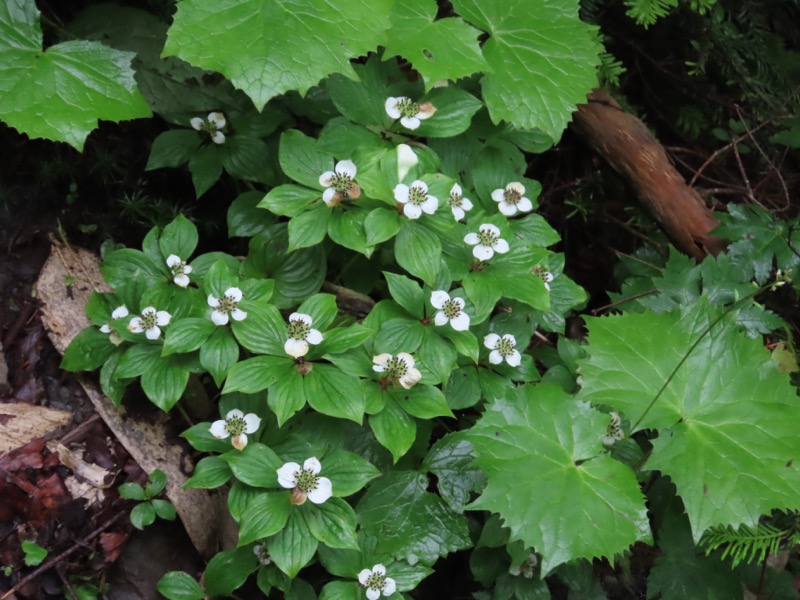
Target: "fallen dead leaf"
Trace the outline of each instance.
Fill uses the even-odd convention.
[[[72,414],[68,412],[55,410],[25,403],[0,403],[0,456],[7,452],[14,450],[36,439],[50,435],[69,424],[72,419]]]

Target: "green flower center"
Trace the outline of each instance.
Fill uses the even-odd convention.
[[[412,117],[416,116],[419,112],[419,105],[407,98],[406,98],[397,103],[397,110],[401,113],[401,117]]]
[[[238,436],[242,434],[245,430],[246,424],[243,418],[238,416],[234,416],[226,419],[225,428],[228,433],[232,436]]]
[[[515,343],[509,339],[505,338],[500,338],[496,345],[495,350],[499,352],[501,356],[506,357],[512,355],[514,351]]]
[[[305,340],[309,334],[312,326],[301,320],[297,319],[289,322],[288,327],[288,332],[290,337],[296,340]]]
[[[351,176],[346,173],[337,173],[331,178],[331,185],[336,191],[341,193],[346,194],[351,184],[352,180]]]
[[[461,207],[463,201],[463,197],[461,194],[451,193],[448,200],[448,204],[452,207]]]
[[[149,311],[141,314],[141,325],[145,330],[150,329],[156,326],[157,322],[157,316],[155,311]]]
[[[454,299],[449,299],[444,302],[442,310],[447,318],[450,319],[456,318],[460,315],[462,311],[460,306],[458,302]]]
[[[301,469],[296,475],[296,487],[307,493],[311,492],[317,488],[319,477],[310,470]]]
[[[234,298],[230,296],[225,295],[221,298],[219,306],[216,308],[220,312],[226,313],[236,308],[237,308],[238,302],[234,300]]]
[[[406,362],[402,358],[396,357],[392,357],[388,362],[386,366],[386,372],[390,378],[401,378],[408,372],[409,368]]]
[[[492,247],[499,238],[499,235],[488,229],[480,229],[477,235],[479,240],[480,245]]]
[[[171,268],[173,275],[177,275],[184,274],[185,261],[180,263],[171,267]]]
[[[409,201],[415,205],[419,205],[423,203],[427,198],[427,192],[422,188],[418,186],[412,186],[409,191]]]
[[[522,196],[519,192],[513,189],[506,188],[504,192],[504,198],[507,203],[515,205],[521,200]]]
[[[368,578],[365,586],[378,591],[383,591],[386,585],[386,579],[385,575],[378,574],[373,572]]]

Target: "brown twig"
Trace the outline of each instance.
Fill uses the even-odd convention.
[[[714,162],[719,155],[736,146],[745,139],[752,136],[753,133],[764,127],[772,121],[767,120],[761,123],[751,131],[749,131],[733,140],[724,146],[714,151],[695,173],[692,177],[688,184],[692,188],[695,183],[704,170],[713,162]]]
[[[118,513],[82,539],[74,543],[71,547],[57,555],[47,560],[40,566],[24,577],[4,594],[0,596],[0,600],[5,600],[11,596],[21,588],[39,576],[44,573],[79,549],[83,548],[91,541],[123,517],[128,515],[128,511],[123,511]]]

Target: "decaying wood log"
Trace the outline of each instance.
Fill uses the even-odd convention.
[[[615,100],[603,90],[597,88],[588,97],[588,102],[579,106],[574,115],[573,125],[578,133],[619,173],[628,181],[641,201],[678,249],[700,261],[709,254],[716,255],[725,248],[724,239],[708,234],[718,223],[697,192],[689,186],[671,163],[663,147],[638,118],[625,112]]]

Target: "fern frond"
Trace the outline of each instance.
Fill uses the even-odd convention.
[[[625,0],[628,15],[635,20],[637,24],[647,27],[654,24],[656,21],[665,16],[674,8],[678,5],[678,0]]]
[[[741,562],[744,561],[749,563],[756,559],[760,562],[764,560],[768,554],[774,554],[779,551],[782,541],[791,534],[791,529],[780,529],[768,524],[760,523],[754,529],[743,524],[737,531],[731,527],[715,527],[706,532],[700,541],[700,547],[704,547],[707,555],[721,547],[725,546],[721,559],[731,556],[733,569]]]

